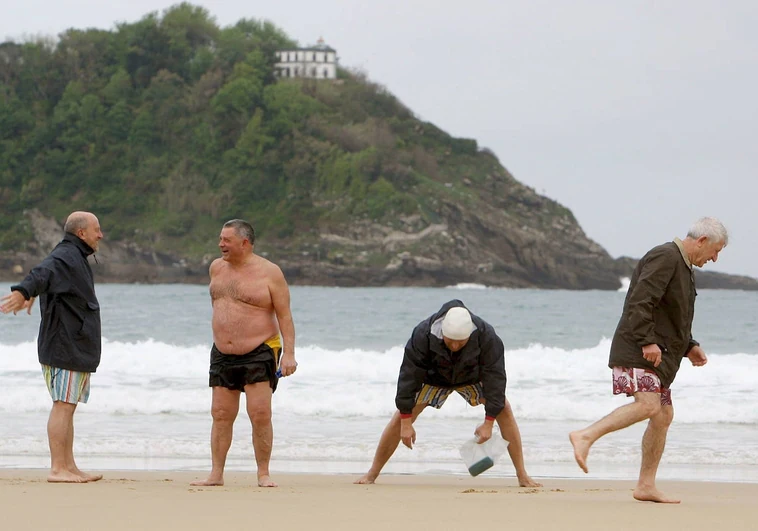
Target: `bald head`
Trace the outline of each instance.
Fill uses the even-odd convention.
[[[75,211],[68,216],[64,226],[64,231],[69,232],[73,234],[77,234],[77,231],[86,229],[94,218],[95,222],[97,219],[92,213],[83,211]]]
[[[93,213],[82,211],[76,211],[69,215],[64,226],[64,231],[75,235],[89,245],[94,251],[98,251],[99,242],[103,237],[98,219]]]

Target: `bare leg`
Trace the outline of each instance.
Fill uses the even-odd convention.
[[[213,392],[211,413],[213,420],[211,436],[212,470],[206,480],[192,482],[191,485],[198,486],[222,486],[224,482],[223,476],[226,458],[232,442],[233,432],[233,425],[239,410],[240,391],[231,390],[223,387],[213,387]]]
[[[252,440],[257,466],[258,487],[275,487],[279,486],[270,478],[269,465],[272,451],[273,439],[272,413],[271,409],[272,391],[269,382],[259,382],[254,384],[246,385],[245,390],[247,402],[247,410],[252,426]]]
[[[657,471],[665,446],[668,429],[673,419],[673,406],[667,405],[661,407],[661,411],[650,419],[642,441],[642,460],[638,483],[633,494],[634,498],[641,501],[650,501],[662,503],[680,503],[680,500],[668,498],[656,488],[655,482]]]
[[[400,442],[400,413],[396,411],[392,418],[385,428],[382,434],[371,466],[368,472],[353,483],[358,484],[373,484],[383,468],[394,453]],[[412,411],[412,421],[413,423],[427,405],[426,403],[417,404]]]
[[[496,419],[500,428],[501,434],[508,444],[508,451],[516,471],[520,487],[540,487],[543,485],[535,481],[527,474],[524,463],[522,443],[519,429],[511,407],[506,398],[504,410],[498,415]]]
[[[59,401],[54,401],[52,407],[47,426],[49,444],[51,459],[51,470],[47,482],[78,483],[85,483],[86,479],[69,469],[68,452],[73,443],[73,416],[77,405]]]
[[[569,437],[574,449],[574,456],[579,467],[587,474],[588,470],[586,462],[590,448],[595,441],[607,434],[613,432],[654,416],[661,410],[659,393],[647,392],[639,392],[634,395],[635,402],[618,408],[605,417],[584,429],[571,432]]]
[[[85,479],[86,482],[92,482],[97,481],[103,478],[103,474],[97,474],[95,475],[86,473],[80,470],[76,464],[73,453],[74,431],[73,415],[72,417],[71,428],[68,434],[65,451],[67,467],[68,470]]]

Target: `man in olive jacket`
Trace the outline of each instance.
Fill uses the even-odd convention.
[[[634,396],[634,402],[621,407],[585,429],[572,432],[570,438],[577,463],[584,472],[588,472],[586,463],[591,445],[602,436],[646,419],[649,423],[642,442],[642,459],[639,479],[633,495],[637,500],[670,503],[680,502],[666,496],[656,488],[655,480],[658,466],[664,450],[667,432],[673,418],[673,407],[670,387],[684,357],[688,358],[693,366],[704,366],[707,361],[706,354],[691,335],[696,293],[693,266],[702,267],[709,261],[717,262],[720,251],[728,244],[728,233],[723,224],[715,218],[702,218],[693,225],[684,240],[678,240],[654,247],[638,263],[633,273],[620,320],[612,341],[609,363],[613,373],[613,393]]]
[[[47,427],[51,457],[51,469],[48,482],[80,483],[100,480],[103,476],[84,473],[76,465],[73,454],[74,412],[79,402],[87,402],[90,386],[90,374],[96,371],[101,357],[101,328],[99,304],[94,289],[93,273],[86,257],[98,250],[99,242],[103,237],[97,217],[88,212],[73,212],[64,225],[65,237],[40,264],[32,269],[28,276],[20,283],[11,287],[11,294],[0,299],[0,311],[7,313],[26,309],[29,315],[36,297],[40,297],[41,320],[38,339],[38,356],[53,404]]]
[[[528,475],[524,466],[520,432],[505,394],[506,380],[504,346],[491,325],[468,311],[460,300],[450,300],[440,310],[416,326],[406,346],[398,380],[395,404],[399,408],[383,432],[370,470],[355,483],[362,484],[373,484],[401,441],[411,450],[417,437],[412,423],[428,405],[440,409],[450,394],[457,392],[472,406],[485,405],[485,420],[474,430],[480,444],[492,438],[493,423],[497,421],[503,438],[508,442],[508,451],[515,468],[520,486],[541,486]]]

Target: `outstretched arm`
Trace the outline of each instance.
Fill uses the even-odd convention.
[[[50,291],[54,283],[54,278],[58,279],[57,284],[61,284],[61,280],[65,279],[65,275],[54,275],[53,272],[56,262],[49,256],[39,265],[32,269],[22,282],[17,285],[11,286],[11,294],[4,297],[0,298],[0,312],[5,313],[13,312],[14,316],[18,311],[26,309],[28,314],[31,314],[31,310],[35,300],[38,295]]]
[[[34,297],[27,299],[21,291],[15,290],[10,294],[0,298],[0,311],[5,314],[12,312],[15,314],[19,311],[26,309],[30,316],[32,307],[36,298]]]

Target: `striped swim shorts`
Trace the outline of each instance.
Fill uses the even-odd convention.
[[[483,389],[481,383],[467,385],[453,388],[445,388],[424,384],[416,398],[416,404],[427,403],[428,405],[438,409],[442,407],[448,397],[454,392],[460,394],[470,405],[475,406],[484,404]]]
[[[74,371],[52,367],[47,365],[42,365],[42,370],[47,386],[48,390],[53,401],[59,401],[72,404],[77,404],[78,402],[87,403],[90,391],[90,373]]]
[[[632,396],[637,392],[654,392],[660,394],[660,402],[662,406],[668,405],[672,405],[671,388],[664,388],[661,384],[660,379],[655,372],[647,369],[639,368],[632,368],[615,366],[612,368],[613,374],[613,395],[624,394],[628,396]]]

